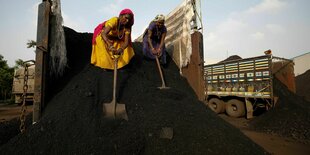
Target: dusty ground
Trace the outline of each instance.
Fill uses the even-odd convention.
[[[309,155],[310,153],[310,145],[293,139],[291,138],[281,136],[273,134],[269,134],[264,132],[260,132],[251,130],[249,127],[250,120],[248,120],[244,118],[233,118],[228,116],[224,114],[219,114],[218,116],[224,120],[228,122],[234,126],[239,129],[247,136],[257,144],[261,146],[270,153],[276,155]]]
[[[21,113],[21,106],[20,106],[16,104],[11,104],[1,103],[0,106],[0,122],[4,122],[9,121],[13,119],[19,118]],[[32,112],[33,108],[32,110],[32,105],[28,105],[27,107],[26,105],[26,115]]]
[[[279,96],[278,105],[273,109],[261,115],[254,117],[254,119],[248,120],[244,118],[234,118],[228,117],[224,114],[218,115],[223,119],[238,128],[246,135],[255,142],[264,148],[264,149],[273,154],[289,155],[298,154],[310,154],[310,133],[309,129],[310,125],[310,102],[306,100],[310,93],[308,81],[310,80],[310,71],[308,71],[303,74],[296,77],[296,83],[297,85],[296,90],[296,94],[288,90],[282,83],[275,79],[274,80],[274,91],[275,95]]]

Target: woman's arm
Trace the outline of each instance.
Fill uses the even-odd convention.
[[[123,52],[123,50],[127,48],[129,44],[130,31],[129,33],[125,33],[125,37],[124,42],[125,43],[121,44],[120,48],[117,50],[117,54],[119,54]]]
[[[149,28],[148,33],[147,39],[150,49],[153,50],[154,48],[152,44],[151,35],[152,37],[152,32]]]
[[[162,54],[162,49],[164,45],[165,35],[166,37],[166,32],[164,32],[161,37],[159,48],[158,47],[157,52],[158,56],[161,56]]]
[[[159,48],[160,49],[164,48],[163,47],[166,35],[166,32],[164,32],[161,37]]]
[[[104,27],[104,28],[101,34],[101,35],[103,39],[107,45],[108,50],[115,50],[113,46],[113,41],[109,39],[108,39],[107,35],[111,30],[112,28],[108,26]]]
[[[147,39],[151,52],[153,53],[151,54],[156,54],[157,52],[155,48],[153,47],[151,38],[152,34],[152,32],[149,28],[148,33]]]

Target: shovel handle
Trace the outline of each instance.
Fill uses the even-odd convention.
[[[117,101],[116,100],[116,93],[117,79],[117,73],[118,61],[118,57],[116,58],[114,58],[114,70],[113,85],[113,100]]]
[[[154,57],[156,58],[156,61],[160,75],[162,82],[162,87],[165,87],[165,83],[163,75],[160,64],[158,58],[158,56]]]

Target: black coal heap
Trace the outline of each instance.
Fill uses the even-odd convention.
[[[185,79],[179,73],[177,66],[171,61],[163,70],[167,85],[172,89],[160,90],[161,82],[155,61],[143,60],[141,43],[136,42],[133,44],[136,55],[126,68],[119,70],[118,89],[118,100],[126,105],[129,121],[121,120],[110,120],[103,117],[102,108],[102,103],[112,101],[112,87],[113,71],[106,71],[89,64],[91,49],[91,40],[77,42],[83,38],[91,38],[79,33],[65,27],[69,63],[74,61],[65,76],[66,81],[60,85],[54,84],[57,90],[52,96],[39,122],[29,127],[25,133],[16,136],[0,147],[0,151],[9,154],[130,154],[231,154],[239,155],[258,154],[267,154],[262,148],[254,143],[237,129],[227,123],[210,110],[205,108],[204,104],[198,100],[194,92]],[[172,138],[165,138],[160,135],[166,129],[170,129]]]

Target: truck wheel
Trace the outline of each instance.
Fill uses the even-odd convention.
[[[232,99],[228,101],[226,105],[226,112],[229,116],[234,117],[241,117],[245,115],[245,106],[243,102],[235,99]]]
[[[209,100],[208,104],[207,104],[209,108],[213,111],[218,114],[219,113],[221,113],[225,111],[225,103],[221,100],[217,98],[213,98]]]

